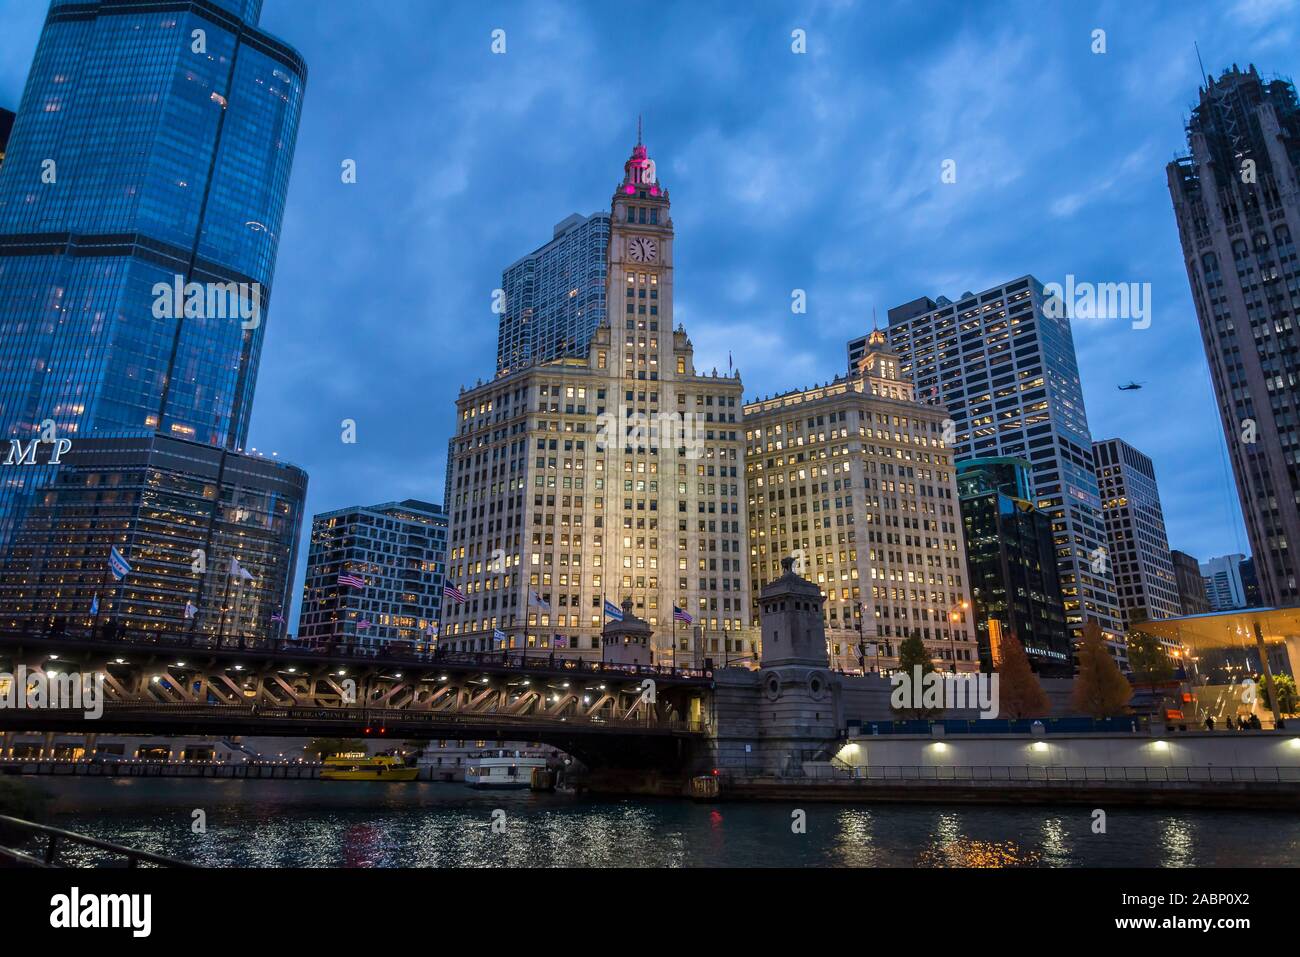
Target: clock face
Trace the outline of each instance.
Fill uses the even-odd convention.
[[[657,253],[657,243],[653,239],[642,237],[635,237],[630,242],[628,252],[630,259],[635,262],[653,262]]]

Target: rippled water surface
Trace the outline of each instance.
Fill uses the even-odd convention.
[[[52,824],[95,837],[212,866],[435,867],[776,866],[1291,866],[1300,854],[1300,820],[1294,815],[1264,812],[1109,810],[1106,834],[1093,834],[1091,809],[1080,807],[967,807],[963,806],[697,803],[687,801],[599,800],[519,792],[479,792],[453,784],[155,779],[44,779],[27,779],[53,795]],[[793,811],[806,811],[806,834],[792,833]],[[205,811],[207,834],[192,833],[193,811]],[[504,834],[493,830],[495,811],[504,812]]]

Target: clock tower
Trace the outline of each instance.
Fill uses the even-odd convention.
[[[649,380],[651,371],[662,372],[673,358],[672,315],[672,258],[673,232],[668,191],[659,183],[655,164],[642,141],[638,123],[638,141],[624,167],[624,176],[612,198],[607,287],[607,314],[615,340],[625,339],[633,343],[632,368],[626,367],[628,352],[616,348],[613,364],[618,374],[627,378]]]

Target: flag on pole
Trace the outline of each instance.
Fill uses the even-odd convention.
[[[196,615],[198,608],[192,601],[187,600],[185,605],[184,616],[187,620],[193,619]]]
[[[132,571],[132,567],[116,546],[111,547],[108,563],[108,568],[116,581],[121,581]]]
[[[369,628],[371,624],[370,620],[362,619],[357,622],[357,630],[365,630]]]
[[[253,575],[245,568],[240,564],[237,558],[232,556],[230,567],[230,576],[242,580],[253,580]]]
[[[546,611],[551,609],[549,602],[542,598],[536,590],[530,590],[529,595],[529,605],[538,607]]]
[[[552,637],[552,648],[568,648],[568,638],[566,635],[558,634]]]
[[[499,629],[493,629],[493,641],[502,643],[501,644],[503,648],[507,641],[507,635]]]
[[[619,606],[606,599],[604,603],[604,615],[619,622],[623,621],[623,611]]]
[[[684,610],[674,605],[673,608],[673,617],[674,621],[680,621],[689,625],[693,623],[694,620],[692,616]]]
[[[358,588],[364,588],[368,585],[365,579],[355,575],[340,573],[337,580],[337,585]]]
[[[443,594],[444,598],[449,598],[458,604],[463,604],[467,601],[465,595],[454,585],[449,582],[444,584],[444,590]]]
[[[274,623],[284,624],[285,620],[282,611],[278,611],[271,616],[270,621]]]
[[[99,609],[99,601],[97,593],[93,596],[90,608],[90,612],[91,616],[97,616]]]

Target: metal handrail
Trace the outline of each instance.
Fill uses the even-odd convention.
[[[1213,783],[1300,784],[1300,767],[1292,766],[1121,766],[973,765],[873,765],[845,767],[842,762],[803,768],[803,778],[836,782],[1015,783],[1041,783],[1057,785],[1072,785],[1096,783],[1137,783],[1156,784]]]
[[[563,715],[513,714],[498,712],[464,712],[414,709],[380,709],[361,706],[339,707],[226,704],[208,704],[122,701],[104,703],[104,714],[125,715],[140,713],[185,717],[218,717],[241,716],[255,719],[336,720],[369,726],[382,726],[389,724],[443,722],[458,725],[507,724],[525,727],[594,725],[617,729],[636,729],[701,733],[706,729],[703,721],[688,721],[646,713],[636,717],[617,717],[602,715]],[[42,713],[56,715],[61,712],[51,709]]]
[[[52,868],[62,866],[58,862],[59,842],[86,846],[124,856],[127,868],[137,868],[142,862],[163,867],[194,868],[198,866],[189,862],[127,847],[54,827],[7,816],[0,814],[0,825],[30,837],[46,836],[48,840],[42,858],[37,858],[12,848],[0,848],[0,855],[20,866]]]

